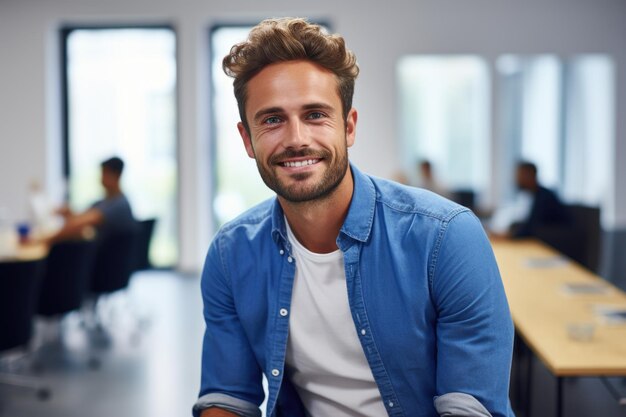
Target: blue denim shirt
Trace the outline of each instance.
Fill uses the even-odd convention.
[[[495,417],[513,416],[508,399],[509,374],[512,351],[513,327],[498,269],[489,243],[478,220],[469,210],[427,191],[367,176],[351,165],[354,182],[354,190],[348,214],[337,238],[337,245],[343,253],[349,303],[355,328],[389,416],[439,416],[434,404],[435,398],[450,393],[463,393],[475,398]],[[195,415],[208,406],[215,405],[249,416],[260,416],[259,405],[263,402],[262,374],[268,378],[267,416],[304,417],[304,411],[294,387],[284,375],[292,286],[297,265],[291,253],[282,210],[275,198],[253,208],[221,229],[212,243],[207,256],[201,284],[206,325],[204,340],[200,397],[194,408]]]

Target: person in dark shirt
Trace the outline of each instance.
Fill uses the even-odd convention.
[[[419,162],[418,167],[420,179],[419,187],[423,188],[436,193],[445,198],[451,199],[452,195],[445,185],[442,184],[436,177],[434,173],[434,169],[432,163],[428,160],[424,159]]]
[[[68,207],[62,208],[59,212],[65,219],[64,226],[57,232],[46,239],[47,243],[51,244],[61,241],[80,237],[95,230],[99,239],[100,238],[122,232],[136,227],[130,204],[122,191],[120,182],[124,163],[119,157],[113,157],[101,162],[101,182],[105,192],[104,199],[97,201],[87,210],[78,214],[72,213]]]
[[[530,210],[528,215],[524,221],[512,225],[510,231],[510,237],[517,238],[534,236],[538,228],[545,226],[566,226],[571,224],[571,218],[569,213],[566,208],[554,192],[540,185],[537,178],[537,168],[535,164],[526,161],[522,161],[518,163],[516,171],[516,181],[518,188],[531,194],[533,198]]]

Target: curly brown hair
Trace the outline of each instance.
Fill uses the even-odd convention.
[[[307,60],[313,62],[334,73],[338,82],[338,91],[342,104],[343,115],[345,120],[352,106],[355,80],[358,75],[359,70],[354,53],[347,49],[343,37],[324,33],[320,25],[312,24],[301,18],[281,18],[277,19],[267,19],[261,22],[251,30],[246,41],[236,44],[232,47],[229,54],[224,57],[222,66],[225,73],[234,78],[234,93],[236,98],[241,119],[246,131],[250,132],[245,113],[245,107],[247,96],[247,82],[265,67],[274,63],[298,60]]]

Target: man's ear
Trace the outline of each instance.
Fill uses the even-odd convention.
[[[347,116],[346,121],[346,138],[347,146],[350,147],[354,144],[355,140],[356,132],[356,127],[358,116],[356,108],[351,108]]]
[[[238,130],[240,135],[242,139],[247,153],[250,158],[255,158],[254,148],[253,147],[250,136],[244,126],[242,122],[239,122],[237,125]]]

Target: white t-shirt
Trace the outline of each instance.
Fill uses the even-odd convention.
[[[292,296],[286,362],[287,375],[294,385],[309,415],[313,417],[378,417],[387,415],[381,396],[358,338],[356,329],[350,312],[344,266],[343,253],[339,250],[326,254],[314,254],[299,243],[287,224],[288,237],[293,247],[293,256],[296,260],[296,271]]]

